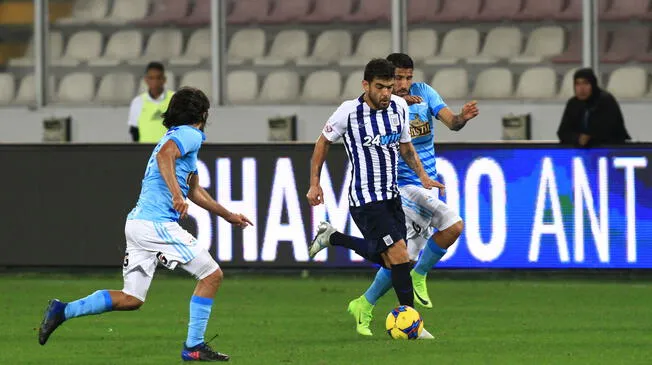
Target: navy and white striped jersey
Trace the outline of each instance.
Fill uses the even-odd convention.
[[[398,196],[397,177],[397,168],[400,155],[399,143],[406,143],[411,141],[408,121],[409,113],[408,105],[403,98],[392,95],[389,108],[382,110],[371,109],[362,96],[356,99],[345,101],[330,117],[322,132],[325,138],[334,143],[343,137],[347,154],[352,166],[351,177],[351,183],[349,187],[349,204],[354,207],[377,201],[387,200]]]

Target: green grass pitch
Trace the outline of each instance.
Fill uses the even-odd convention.
[[[215,348],[230,355],[233,364],[525,364],[650,364],[652,360],[652,285],[644,282],[615,282],[540,280],[438,280],[436,271],[430,275],[429,286],[436,308],[428,310],[418,308],[436,341],[392,341],[384,331],[384,317],[397,301],[392,291],[376,305],[372,339],[360,337],[355,332],[353,319],[346,312],[347,302],[361,294],[370,282],[371,276],[337,276],[301,279],[297,277],[230,276],[227,269],[224,284],[216,299],[207,333],[207,339],[217,333]],[[45,347],[37,344],[37,329],[48,299],[55,297],[69,301],[101,288],[121,288],[121,276],[71,276],[30,274],[0,276],[0,364],[157,364],[180,364],[180,349],[186,334],[188,303],[195,282],[189,277],[161,275],[154,280],[144,307],[138,312],[116,312],[76,319],[66,323],[55,332]]]

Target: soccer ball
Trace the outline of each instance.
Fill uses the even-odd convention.
[[[386,322],[386,329],[389,336],[394,339],[417,339],[423,330],[423,321],[420,314],[416,310],[409,306],[401,305],[390,312],[387,317]]]

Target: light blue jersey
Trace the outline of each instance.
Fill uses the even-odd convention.
[[[167,141],[171,140],[175,142],[181,153],[181,157],[176,160],[176,176],[184,197],[187,197],[189,189],[189,182],[191,175],[197,173],[196,165],[198,152],[205,137],[204,133],[193,127],[186,125],[169,129],[155,148],[148,162],[142,184],[141,192],[136,206],[129,214],[127,219],[137,219],[158,222],[177,222],[180,214],[173,208],[172,195],[161,174],[157,163],[156,156],[159,151]]]
[[[434,134],[434,130],[433,117],[437,118],[439,111],[447,106],[441,97],[432,87],[425,83],[420,82],[418,83],[413,83],[410,89],[410,94],[422,97],[423,103],[409,105],[409,113],[410,133],[414,147],[419,156],[423,166],[428,175],[434,179],[437,174],[435,163]],[[398,186],[415,185],[421,185],[420,180],[414,171],[400,157],[398,167]]]

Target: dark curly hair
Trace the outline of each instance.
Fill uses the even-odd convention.
[[[163,114],[163,124],[167,129],[177,126],[186,125],[190,125],[198,123],[205,123],[208,115],[208,111],[210,107],[210,101],[204,92],[199,89],[191,87],[183,87],[174,93],[171,99],[167,109]]]

